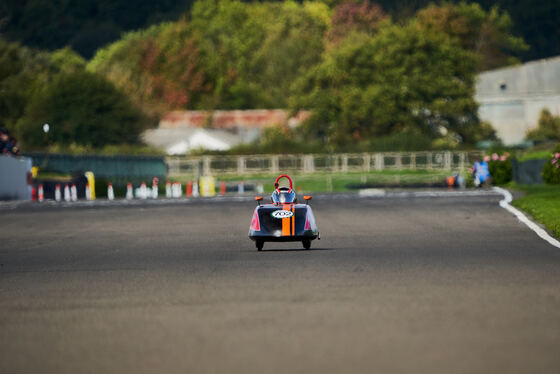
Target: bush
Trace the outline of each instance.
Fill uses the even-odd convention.
[[[506,152],[502,154],[494,153],[485,157],[485,161],[487,161],[489,166],[489,170],[491,175],[493,179],[494,184],[499,185],[503,185],[509,183],[512,179],[512,167],[511,158],[509,152]]]
[[[560,145],[555,148],[553,152],[543,167],[542,174],[543,179],[545,183],[552,184],[560,184]]]

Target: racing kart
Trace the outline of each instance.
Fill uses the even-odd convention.
[[[277,177],[274,185],[275,189],[272,194],[270,203],[261,205],[262,197],[260,196],[254,197],[257,202],[257,206],[254,211],[249,230],[249,238],[255,242],[257,250],[262,251],[265,242],[285,242],[300,241],[305,249],[310,249],[312,240],[320,238],[313,213],[309,203],[311,196],[304,196],[305,204],[298,204],[296,194],[293,189],[293,184],[291,178],[287,175],[281,175]],[[283,178],[287,179],[289,183],[289,187],[279,187],[279,181]]]

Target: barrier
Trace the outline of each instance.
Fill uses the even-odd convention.
[[[0,200],[30,200],[32,191],[31,182],[31,178],[32,160],[25,157],[16,157],[9,155],[0,154]]]

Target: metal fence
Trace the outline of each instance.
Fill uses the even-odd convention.
[[[406,152],[372,153],[318,154],[288,155],[215,156],[187,157],[170,157],[166,158],[169,176],[194,175],[220,175],[275,174],[286,172],[302,174],[325,173],[365,172],[387,170],[455,170],[462,171],[470,167],[474,158],[481,156],[481,152],[475,151],[439,151],[437,152]]]

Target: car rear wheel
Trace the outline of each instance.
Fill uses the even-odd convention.
[[[257,240],[256,243],[256,247],[258,251],[261,251],[263,249],[264,243],[262,240]]]
[[[309,250],[311,246],[311,241],[309,240],[304,240],[302,241],[303,247],[307,250]]]

